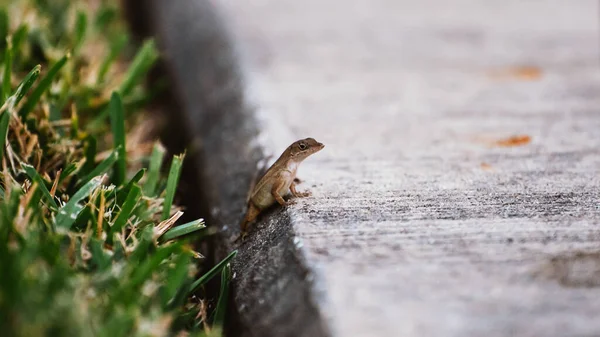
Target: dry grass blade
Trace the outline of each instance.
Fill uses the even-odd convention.
[[[154,229],[154,238],[155,240],[162,236],[165,232],[171,228],[175,223],[184,213],[182,211],[178,211],[169,218],[160,222]]]

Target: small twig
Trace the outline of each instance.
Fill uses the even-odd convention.
[[[57,172],[56,176],[53,183],[52,187],[50,191],[50,194],[54,199],[58,184],[62,171],[62,169],[59,169]]]
[[[101,238],[102,231],[103,227],[104,212],[105,206],[105,199],[104,194],[102,190],[100,190],[100,205],[98,214],[97,225],[97,238]]]

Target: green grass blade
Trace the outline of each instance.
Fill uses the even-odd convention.
[[[142,168],[130,179],[128,183],[120,188],[119,189],[117,196],[117,200],[119,200],[124,197],[128,194],[132,187],[140,181],[144,175],[146,171],[146,169]]]
[[[111,235],[120,231],[127,222],[133,210],[137,204],[139,199],[141,196],[141,189],[138,185],[134,185],[130,190],[125,201],[124,202],[119,213],[112,226],[111,231]]]
[[[147,169],[143,168],[139,170],[138,170],[128,183],[126,187],[126,189],[128,189],[132,186],[140,181],[143,177]]]
[[[112,22],[117,18],[119,14],[116,9],[108,3],[104,2],[97,10],[95,18],[94,23],[97,27],[98,30],[106,30],[108,25]]]
[[[12,40],[9,36],[6,40],[6,48],[3,63],[4,61],[4,71],[2,81],[2,85],[0,95],[0,102],[4,103],[9,96],[11,91],[11,85],[12,63]]]
[[[4,151],[6,144],[7,137],[9,124],[10,120],[10,113],[7,111],[5,111],[1,113],[0,118],[0,163],[2,163],[2,160],[4,156]]]
[[[193,283],[190,287],[190,293],[192,293],[198,289],[201,286],[207,283],[211,279],[218,274],[221,270],[223,268],[237,255],[237,249],[230,253],[230,254],[201,277]]]
[[[114,139],[114,147],[118,154],[118,160],[115,169],[115,175],[113,178],[115,185],[120,186],[123,182],[126,175],[126,159],[125,136],[125,125],[123,105],[119,93],[113,92],[111,96],[109,108],[110,112],[111,125]]]
[[[22,43],[25,42],[29,32],[29,27],[25,24],[21,24],[17,29],[12,35],[13,49],[13,59],[15,59],[15,61],[18,61],[18,54]]]
[[[20,47],[21,43],[23,43],[26,39],[29,32],[29,27],[25,23],[20,25],[19,26],[16,31],[12,34],[13,36],[13,41],[15,49],[21,48]]]
[[[90,172],[94,169],[96,165],[95,160],[97,152],[97,141],[95,137],[90,135],[83,140],[85,151],[84,149],[85,157],[85,161],[79,172],[82,175],[86,174]]]
[[[4,43],[9,34],[9,26],[10,22],[8,14],[6,8],[0,8],[0,48],[2,48],[6,46]]]
[[[160,169],[162,165],[165,153],[164,149],[161,145],[157,143],[154,147],[151,155],[150,160],[148,172],[146,181],[143,188],[144,195],[149,196],[155,196],[160,174]]]
[[[127,44],[129,40],[127,35],[122,35],[117,37],[115,41],[111,44],[111,49],[108,55],[104,60],[101,65],[98,72],[97,84],[103,83],[107,73],[113,63],[121,53],[121,52]]]
[[[89,181],[94,177],[105,173],[111,168],[118,159],[118,148],[106,158],[88,174],[80,180],[79,185],[83,185]]]
[[[70,57],[70,54],[67,54],[52,66],[44,78],[40,82],[28,98],[26,102],[20,110],[19,114],[24,120],[28,114],[35,106],[39,101],[41,97],[50,87],[54,79],[60,70],[66,63]]]
[[[42,178],[38,173],[33,166],[23,163],[21,163],[22,168],[32,181],[36,183],[47,201],[53,209],[58,209],[58,205],[54,199],[51,195],[44,182]]]
[[[169,174],[167,181],[166,192],[164,200],[162,220],[169,218],[171,209],[180,175],[183,161],[185,154],[182,154],[178,156],[174,156],[170,169]]]
[[[173,258],[173,267],[171,268],[163,285],[163,306],[166,307],[172,308],[183,305],[187,297],[187,293],[185,285],[189,286],[188,281],[188,276],[190,264],[190,254],[182,253]]]
[[[55,222],[57,227],[60,228],[69,229],[73,224],[84,207],[78,204],[81,201],[89,195],[102,184],[103,176],[96,176],[87,183],[76,192],[71,198],[59,211],[56,217]]]
[[[219,297],[215,311],[215,315],[213,323],[216,326],[222,327],[224,323],[228,300],[230,287],[229,285],[231,278],[231,267],[229,263],[222,269],[221,276],[221,282],[220,293]]]
[[[158,51],[153,40],[149,40],[144,42],[143,46],[136,55],[131,65],[128,69],[123,81],[119,89],[122,96],[127,96],[132,90],[141,80],[143,77],[151,68],[158,59],[159,55]]]
[[[74,39],[73,44],[73,49],[75,53],[79,49],[81,45],[84,40],[87,30],[87,16],[84,12],[80,11],[77,14],[75,25]]]
[[[123,287],[123,296],[131,296],[131,293],[135,292],[131,289],[134,289],[142,284],[151,277],[155,270],[172,254],[181,249],[181,246],[177,244],[167,246],[159,247],[151,257],[134,268],[130,280],[127,285],[127,287]]]
[[[61,174],[59,179],[59,183],[63,182],[64,180],[68,178],[77,170],[77,165],[74,163],[70,163],[72,164],[67,164]]]
[[[133,251],[129,256],[129,262],[131,263],[138,264],[142,261],[148,257],[148,254],[153,247],[155,247],[154,236],[154,226],[144,226],[138,232],[136,236],[138,241]]]
[[[30,89],[35,81],[36,81],[40,74],[41,69],[41,65],[36,65],[28,74],[25,78],[19,85],[13,95],[15,100],[12,104],[13,106],[17,106],[25,95]],[[14,49],[14,44],[13,47]]]
[[[140,285],[143,282],[150,276],[156,267],[160,264],[170,255],[177,250],[182,248],[178,245],[175,244],[167,246],[158,248],[156,252],[150,259],[145,261],[142,265],[136,268],[133,274],[130,282],[133,287]]]
[[[105,253],[102,246],[104,242],[96,238],[91,238],[89,245],[92,255],[91,262],[95,264],[100,270],[104,270],[110,266],[112,261],[110,255]]]
[[[175,227],[169,230],[160,238],[162,242],[175,239],[186,235],[194,232],[198,230],[206,228],[206,226],[203,219],[197,219],[199,220],[192,221],[188,223]]]

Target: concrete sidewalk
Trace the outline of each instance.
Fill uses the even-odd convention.
[[[264,139],[277,155],[294,140],[311,136],[326,144],[325,150],[308,159],[300,168],[301,190],[310,189],[314,196],[302,200],[289,210],[299,247],[303,247],[309,266],[314,270],[321,309],[336,336],[600,336],[600,258],[594,252],[600,250],[600,61],[597,1],[387,0],[326,1],[306,0],[220,1],[241,47],[248,67],[251,91],[263,122]]]

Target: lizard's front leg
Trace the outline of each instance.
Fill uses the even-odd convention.
[[[293,202],[291,201],[286,202],[283,198],[279,193],[279,191],[286,183],[285,179],[280,179],[275,182],[271,190],[271,193],[277,202],[282,206],[287,206],[293,204]]]
[[[290,190],[291,194],[295,197],[307,197],[311,195],[312,194],[308,191],[304,192],[298,192],[296,189],[296,183],[294,182],[292,182],[290,186]]]

